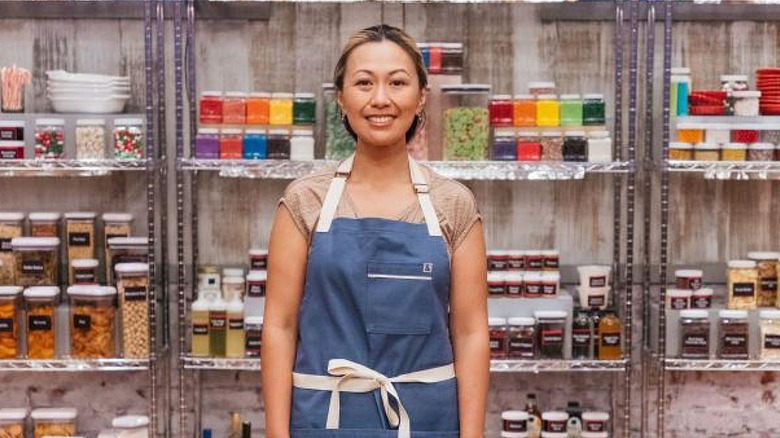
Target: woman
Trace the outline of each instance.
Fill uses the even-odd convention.
[[[390,438],[482,438],[489,369],[484,238],[480,217],[471,193],[463,186],[420,167],[407,156],[406,144],[422,121],[427,77],[421,56],[412,38],[397,28],[383,25],[364,29],[350,38],[336,67],[334,80],[345,125],[357,141],[356,154],[332,169],[294,181],[282,197],[271,235],[262,356],[262,376],[268,438]]]

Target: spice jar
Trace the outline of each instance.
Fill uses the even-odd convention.
[[[506,252],[507,254],[507,269],[514,271],[521,271],[525,269],[525,251],[519,250],[510,250]]]
[[[272,92],[269,103],[269,123],[272,125],[293,125],[293,103],[294,93],[288,93],[278,92],[273,94]]]
[[[245,318],[246,335],[245,339],[246,341],[245,352],[246,358],[259,358],[261,353],[261,347],[263,324],[263,317],[255,316]]]
[[[40,212],[29,213],[28,217],[30,224],[30,233],[31,237],[60,237],[59,224],[61,216],[60,213]]]
[[[74,259],[70,261],[69,278],[69,285],[91,285],[98,284],[98,267],[99,263],[97,259]]]
[[[559,267],[559,254],[560,254],[558,250],[544,250],[539,252],[543,259],[542,270],[547,271],[558,271]]]
[[[201,94],[201,98],[199,104],[200,113],[199,118],[199,122],[202,124],[221,124],[223,119],[223,96],[221,92],[217,91],[203,91]]]
[[[726,143],[722,145],[721,158],[722,161],[745,161],[747,156],[747,145],[743,143]]]
[[[525,269],[531,271],[539,271],[544,269],[545,261],[545,252],[540,250],[529,250],[525,252],[526,258]]]
[[[697,161],[720,161],[720,148],[717,144],[705,143],[699,143],[694,146],[694,159]]]
[[[691,308],[691,302],[693,291],[689,289],[668,289],[666,292],[666,304],[668,309],[678,310],[682,310],[686,309]]]
[[[149,275],[149,266],[144,263],[121,263],[116,265],[117,285],[122,321],[122,356],[128,358],[145,359],[149,357],[149,307],[148,303]]]
[[[0,286],[0,359],[14,359],[19,357],[21,343],[19,337],[21,333],[18,326],[19,322],[19,316],[21,312],[20,305],[20,295],[23,288],[16,286]]]
[[[614,312],[608,312],[600,320],[598,326],[598,359],[603,360],[619,360],[622,356],[621,325],[620,321]]]
[[[248,129],[244,131],[243,144],[243,159],[248,160],[254,160],[265,159],[267,156],[267,138],[266,131],[261,129]]]
[[[491,159],[499,161],[517,161],[517,150],[516,141],[514,137],[514,132],[510,130],[506,131],[502,131],[496,130],[493,136],[491,150]]]
[[[62,158],[64,154],[65,138],[64,127],[65,123],[64,119],[36,119],[35,144],[35,158]]]
[[[5,212],[0,214],[0,285],[11,285],[16,284],[14,266],[14,258],[12,244],[12,239],[21,237],[23,233],[23,228],[24,214],[16,212]]]
[[[487,275],[488,293],[491,296],[501,296],[506,294],[505,275],[503,272],[499,272],[489,271]]]
[[[759,135],[759,131],[755,130],[731,130],[731,141],[737,143],[744,143],[748,144],[753,143],[760,142]]]
[[[536,125],[540,127],[555,127],[560,126],[560,104],[557,95],[553,94],[545,94],[537,96],[536,109]]]
[[[122,263],[148,263],[148,254],[149,242],[147,237],[115,237],[108,240],[109,250],[106,257],[106,278],[108,284],[114,284],[114,269],[117,264]]]
[[[26,123],[22,120],[0,120],[0,141],[24,141],[24,132]]]
[[[700,129],[677,129],[677,138],[678,142],[693,144],[704,142],[704,130]]]
[[[246,123],[250,125],[265,125],[269,124],[270,98],[271,94],[266,92],[253,92],[248,95],[246,103]]]
[[[776,360],[780,359],[780,310],[761,310],[759,313],[760,323],[759,321],[760,331],[760,358],[763,360]]]
[[[507,320],[503,318],[490,317],[488,321],[489,331],[489,336],[490,358],[493,359],[506,359],[507,353]]]
[[[75,436],[77,412],[76,408],[39,408],[32,410],[31,415],[33,422],[33,438],[39,438],[57,436]]]
[[[331,83],[326,83],[322,85],[325,110],[325,135],[326,147],[325,158],[329,160],[343,160],[350,156],[355,150],[355,140],[352,136],[346,129],[343,122],[340,107],[336,97],[335,85]]]
[[[696,309],[708,309],[712,307],[713,290],[710,288],[702,288],[693,291],[691,299],[691,308]]]
[[[478,84],[463,84],[461,85],[443,85],[441,89],[442,95],[441,100],[444,111],[444,138],[443,147],[445,160],[469,160],[473,161],[486,159],[488,155],[489,120],[488,105],[490,85]]]
[[[541,272],[528,271],[523,272],[523,297],[528,298],[540,298],[544,296],[544,278]]]
[[[567,94],[565,95],[561,95],[560,100],[560,117],[561,126],[583,126],[583,103],[579,94]]]
[[[529,127],[536,126],[536,104],[534,95],[524,94],[519,94],[514,96],[513,107],[513,125],[516,127]]]
[[[23,294],[25,300],[27,349],[26,358],[31,359],[54,359],[57,333],[57,320],[56,305],[60,290],[55,286],[37,286],[26,289]]]
[[[194,157],[197,159],[218,159],[219,157],[220,144],[219,131],[217,128],[199,128],[196,135],[194,149]]]
[[[223,110],[222,123],[225,124],[242,125],[246,123],[246,103],[247,93],[232,91],[230,92],[226,92],[223,101]]]
[[[290,132],[284,129],[273,129],[268,131],[267,144],[267,159],[280,159],[289,160],[290,158],[291,147]]]
[[[223,129],[220,131],[219,150],[219,159],[241,160],[243,156],[243,133],[241,129],[228,128],[230,129]]]
[[[761,96],[761,91],[736,91],[730,94],[733,100],[734,115],[742,117],[754,117],[759,115],[759,99]]]
[[[585,94],[583,97],[583,125],[588,126],[597,126],[606,124],[605,115],[605,102],[603,94]]]
[[[508,127],[513,126],[513,117],[514,109],[511,95],[491,95],[489,106],[488,105],[491,126],[498,127]]]
[[[25,438],[25,434],[26,426],[25,421],[27,417],[27,409],[23,408],[4,408],[0,410],[0,437],[11,438]]]
[[[512,435],[510,436],[517,438],[527,438],[529,414],[525,411],[504,411],[501,413],[502,425],[502,432],[505,433],[516,434],[519,436]]]
[[[96,214],[93,212],[69,212],[64,215],[65,219],[66,237],[66,244],[68,260],[91,258],[96,258],[95,243],[95,220]]]
[[[524,292],[524,280],[523,273],[516,271],[505,272],[504,274],[506,293],[509,297],[513,298],[522,296]]]
[[[144,126],[143,119],[137,118],[130,118],[126,119],[116,119],[114,122],[114,132],[113,136],[114,142],[114,158],[120,160],[139,160],[144,158],[145,154],[145,147],[143,130]]]
[[[463,43],[441,43],[441,73],[447,75],[459,75],[463,73]]]
[[[549,411],[542,413],[542,432],[559,433],[566,435],[567,429],[567,425],[569,417],[568,413],[561,411]]]
[[[58,284],[59,249],[60,240],[56,238],[34,237],[20,237],[12,239],[11,244],[13,249],[15,273],[14,278],[16,285],[23,286],[54,285]]]
[[[584,131],[566,131],[563,144],[563,161],[572,162],[583,162],[587,161],[588,155],[588,143]]]
[[[513,317],[508,319],[508,359],[535,359],[537,356],[537,337],[535,323],[535,319],[528,317]]]
[[[608,131],[590,131],[587,135],[587,162],[611,162],[613,159],[613,145],[612,140]]]
[[[314,152],[315,142],[312,129],[306,129],[300,128],[292,130],[292,136],[290,140],[290,159],[298,161],[309,161],[314,160]]]
[[[538,324],[538,335],[539,357],[543,359],[563,359],[563,351],[567,312],[563,311],[534,311],[534,317]]]
[[[112,421],[112,427],[115,433],[115,438],[149,438],[149,418],[145,416],[128,415],[115,418]]]
[[[563,142],[562,133],[559,131],[547,131],[541,133],[541,161],[563,161]]]
[[[229,302],[236,298],[243,298],[245,291],[245,280],[243,276],[225,276],[222,280],[222,291],[223,299]]]
[[[312,93],[295,93],[293,103],[293,125],[314,125],[316,118],[316,106],[315,95]]]
[[[520,132],[517,137],[517,161],[539,161],[541,158],[541,142],[539,133],[534,131],[527,131],[523,132]]]
[[[730,142],[730,130],[725,127],[723,128],[710,128],[705,131],[705,143],[712,143],[721,145]]]
[[[719,313],[719,331],[718,354],[718,359],[729,359],[746,360],[749,356],[748,348],[749,342],[749,325],[747,319],[748,315],[747,311],[741,310],[721,310]]]
[[[681,269],[675,271],[676,283],[677,288],[681,289],[696,290],[702,288],[702,283],[703,271],[695,269]]]
[[[689,143],[679,142],[670,143],[669,150],[669,160],[688,161],[693,160],[693,145]]]
[[[487,253],[488,271],[502,271],[508,269],[509,251],[503,250],[489,250]]]
[[[778,279],[777,268],[777,264],[780,259],[780,254],[775,252],[762,252],[756,251],[747,253],[748,259],[756,262],[758,281],[757,305],[760,307],[774,307],[777,300],[777,283]]]
[[[108,240],[119,237],[129,237],[132,232],[133,215],[125,213],[103,213],[102,220],[104,225],[103,232],[106,255],[108,252]]]
[[[542,296],[546,298],[555,298],[558,294],[560,278],[560,274],[557,272],[541,272],[542,292]]]
[[[775,148],[773,144],[769,143],[753,143],[748,146],[747,161],[773,161],[775,153]]]
[[[107,286],[70,286],[67,290],[70,300],[70,309],[71,357],[82,359],[87,358],[110,358],[115,357],[114,339],[116,312],[116,288]]]
[[[610,418],[609,412],[588,411],[582,413],[583,428],[583,432],[592,433],[606,433],[609,431],[609,427],[608,423]]]
[[[757,305],[757,290],[758,274],[755,260],[734,260],[728,262],[727,279],[728,309],[744,310],[755,309]]]
[[[251,248],[248,253],[250,261],[250,270],[263,270],[267,269],[268,250],[264,248]]]
[[[689,309],[680,311],[680,325],[681,329],[680,340],[680,357],[687,359],[705,359],[709,358],[710,346],[709,348],[710,330],[710,322],[707,310],[693,309]]]
[[[8,159],[12,160],[23,159],[25,158],[24,148],[25,149],[25,141],[8,141],[2,140],[0,143],[0,159]]]
[[[209,301],[200,292],[197,299],[192,303],[191,310],[191,355],[194,357],[210,357],[209,316]]]
[[[76,133],[76,155],[79,160],[87,160],[104,159],[106,143],[105,119],[80,119],[76,121],[75,135]]]
[[[537,97],[540,95],[547,95],[555,93],[556,84],[553,82],[529,82],[527,85],[529,92],[532,96]]]

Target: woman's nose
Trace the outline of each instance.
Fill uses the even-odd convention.
[[[378,107],[382,107],[386,106],[390,104],[390,100],[385,86],[380,84],[379,86],[375,87],[373,95],[372,94],[371,104]]]

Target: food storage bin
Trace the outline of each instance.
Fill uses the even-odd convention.
[[[583,126],[583,103],[580,94],[566,94],[560,96],[560,122],[561,126]]]
[[[733,103],[734,115],[742,117],[754,117],[759,115],[759,100],[761,96],[761,91],[736,91],[731,94],[731,99],[733,99]]]
[[[490,359],[506,359],[507,351],[507,323],[506,318],[490,317],[488,321],[489,329],[489,339]]]
[[[775,157],[775,146],[771,143],[755,143],[748,145],[747,160],[750,161],[773,161]]]
[[[78,411],[74,408],[39,408],[32,411],[30,415],[33,421],[33,438],[42,438],[46,436],[75,436],[76,430],[76,422]]]
[[[777,265],[780,258],[780,253],[774,252],[752,251],[747,254],[748,259],[755,261],[757,270],[758,280],[757,303],[758,307],[774,307],[777,301],[778,279]]]
[[[65,213],[66,243],[68,261],[76,259],[96,258],[95,240],[96,232],[95,222],[96,214],[93,212],[71,212]]]
[[[442,95],[441,99],[444,116],[443,148],[445,160],[483,160],[488,157],[489,123],[488,105],[490,86],[481,84],[465,84],[461,85],[445,85],[441,87]]]
[[[508,319],[508,359],[536,359],[538,350],[537,345],[536,323],[534,319],[530,317],[514,317]]]
[[[65,135],[64,127],[65,123],[64,119],[36,119],[35,142],[35,158],[54,159],[64,157]]]
[[[13,249],[14,265],[15,269],[14,278],[15,283],[20,286],[54,285],[58,284],[59,248],[60,242],[59,238],[39,237],[17,237],[10,242]]]
[[[443,43],[440,45],[441,49],[441,73],[447,75],[459,75],[463,73],[464,64],[463,45],[462,43]]]
[[[113,238],[122,237],[129,237],[132,232],[132,223],[134,219],[133,214],[123,213],[104,213],[102,217],[103,224],[104,248],[107,255],[108,247],[108,241]]]
[[[721,310],[719,313],[718,348],[718,359],[745,360],[749,358],[749,331],[748,315],[747,311],[741,310]]]
[[[48,212],[35,212],[29,214],[28,217],[30,224],[30,233],[31,237],[60,237],[60,221],[61,217],[60,213]]]
[[[145,416],[128,415],[130,416],[125,416],[114,418],[112,422],[112,426],[114,430],[115,438],[149,438],[149,418]]]
[[[727,277],[727,295],[728,301],[727,306],[730,309],[745,310],[755,309],[757,306],[757,291],[758,275],[756,262],[751,260],[733,260],[728,262]]]
[[[747,154],[747,145],[743,143],[726,143],[721,146],[721,161],[745,161]]]
[[[20,295],[23,288],[16,286],[0,286],[0,359],[14,359],[20,356],[20,343],[19,317],[21,313],[21,304]]]
[[[243,92],[230,91],[232,92],[226,92],[223,99],[222,123],[232,125],[242,125],[246,123],[246,104],[247,94]]]
[[[23,236],[23,228],[24,214],[17,212],[0,212],[0,285],[16,285],[15,278],[14,258],[12,246],[12,239]]]
[[[513,126],[513,113],[514,111],[512,99],[511,95],[493,95],[490,99],[488,108],[489,112],[491,126],[496,127],[508,127]]]
[[[314,125],[316,120],[316,102],[314,93],[295,93],[293,99],[293,125]]]
[[[285,129],[272,129],[268,131],[267,146],[267,159],[283,159],[287,160],[290,159],[291,140],[289,131]]]
[[[560,104],[557,95],[553,94],[544,94],[537,96],[536,109],[536,125],[540,127],[555,127],[560,126]]]
[[[244,131],[243,144],[243,159],[248,160],[252,160],[265,159],[267,155],[267,135],[265,129],[248,129]]]
[[[272,125],[293,125],[293,103],[294,93],[278,93],[272,93],[269,102],[269,123]]]
[[[245,327],[246,331],[245,342],[246,342],[245,349],[245,354],[247,358],[259,358],[261,353],[261,347],[263,324],[263,317],[255,316],[245,317]]]
[[[740,143],[747,143],[745,144],[755,143],[760,141],[760,135],[758,130],[731,130],[730,138],[731,142]]]
[[[517,161],[517,144],[512,130],[496,130],[493,136],[491,150],[491,159],[499,161]]]
[[[699,143],[694,146],[694,159],[697,161],[720,161],[720,148],[718,144],[708,143]]]
[[[314,159],[314,152],[315,142],[312,129],[297,128],[292,130],[292,136],[290,140],[290,159],[300,161],[310,161]]]
[[[27,340],[26,357],[30,359],[54,359],[56,354],[57,328],[57,316],[56,307],[60,292],[58,286],[38,286],[27,288],[23,293],[25,303],[26,319],[26,336]]]
[[[553,82],[529,82],[527,86],[528,86],[529,93],[535,97],[546,94],[554,94],[555,92],[556,84]]]
[[[219,91],[202,91],[199,106],[200,111],[199,120],[201,124],[221,124],[223,119],[223,94]]]
[[[587,133],[587,140],[588,162],[609,162],[613,161],[613,143],[609,131],[591,131]]]
[[[115,279],[114,272],[115,266],[120,263],[148,263],[148,252],[149,242],[147,237],[116,237],[108,240],[109,250],[106,257],[106,278],[108,284],[114,284]]]
[[[517,137],[517,157],[518,161],[539,161],[541,158],[541,143],[540,134],[535,131],[521,131]]]
[[[148,304],[149,268],[146,263],[119,263],[115,268],[117,275],[117,289],[119,297],[119,304],[121,311],[122,331],[122,354],[123,358],[145,359],[149,357],[149,308]]]
[[[229,128],[220,130],[219,151],[219,159],[241,160],[243,156],[243,132],[241,129]]]
[[[70,356],[79,359],[110,358],[115,357],[115,346],[116,288],[108,286],[72,286],[67,289],[70,303],[70,327],[71,345]]]
[[[114,158],[120,160],[137,160],[145,158],[144,125],[143,120],[139,118],[124,118],[114,120],[114,130],[113,134],[114,144]]]
[[[355,140],[349,133],[344,125],[338,103],[336,99],[336,93],[335,86],[331,83],[326,83],[322,85],[323,91],[325,118],[325,123],[324,134],[326,146],[326,159],[331,160],[343,160],[352,154],[355,149]]]
[[[692,144],[683,142],[674,142],[670,143],[669,150],[669,160],[689,161],[694,159],[693,151],[694,148]]]
[[[105,119],[80,119],[76,121],[76,127],[75,131],[76,137],[76,155],[79,160],[96,160],[105,158],[106,140]]]
[[[710,322],[707,310],[694,309],[680,310],[680,357],[687,359],[705,359],[709,358],[710,344]]]
[[[246,123],[250,125],[265,125],[269,124],[269,120],[270,98],[271,94],[266,92],[253,92],[248,95],[246,106]]]
[[[536,100],[534,96],[529,94],[519,94],[514,96],[513,107],[513,125],[517,127],[529,127],[536,126]]]
[[[691,307],[695,309],[707,309],[711,308],[712,304],[712,300],[714,295],[713,289],[703,287],[693,291],[691,299]]]
[[[22,120],[0,120],[0,141],[24,141],[24,132],[26,123]]]
[[[546,131],[541,133],[541,161],[563,161],[563,146],[564,140],[561,131]]]
[[[678,269],[680,270],[675,270],[676,286],[681,289],[696,290],[701,288],[703,283],[703,271],[696,269]]]
[[[69,285],[94,285],[99,283],[98,272],[99,261],[96,259],[74,259],[70,261],[69,278]]]
[[[545,359],[563,359],[564,354],[563,349],[565,340],[566,322],[567,313],[564,311],[558,311],[551,310],[547,311],[534,311],[534,317],[538,325],[538,334],[540,354],[540,358]]]
[[[0,159],[9,160],[24,159],[25,155],[24,151],[25,145],[24,141],[12,141],[0,140]]]
[[[566,131],[562,148],[563,157],[563,161],[572,162],[583,162],[587,161],[588,155],[588,142],[584,131]]]
[[[763,360],[776,360],[780,359],[780,310],[773,309],[771,310],[761,310],[759,313],[760,323],[759,321],[760,343],[760,358]]]
[[[217,128],[199,128],[196,135],[193,155],[197,159],[218,159],[219,157],[220,144],[219,131]]]
[[[549,433],[562,434],[566,437],[567,426],[569,415],[568,413],[561,411],[548,411],[542,413],[543,433]]]
[[[25,438],[26,434],[26,428],[27,408],[4,408],[0,410],[0,437],[9,438]]]
[[[583,97],[583,125],[590,126],[606,125],[605,109],[606,111],[604,96],[601,94],[585,94]]]

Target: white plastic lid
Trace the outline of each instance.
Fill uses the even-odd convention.
[[[19,286],[0,286],[0,297],[4,297],[13,296],[17,295],[21,293],[23,288]]]
[[[105,119],[78,119],[76,122],[76,126],[88,126],[101,125],[105,125],[106,122]]]
[[[679,142],[673,142],[669,145],[670,149],[680,149],[689,150],[693,149],[693,145],[689,143]]]
[[[492,327],[503,326],[507,325],[507,321],[505,318],[495,317],[489,317],[488,321],[488,325]]]
[[[11,244],[13,248],[56,248],[60,243],[60,239],[56,237],[18,237],[12,239]]]
[[[606,138],[610,137],[610,132],[605,130],[600,130],[598,131],[591,131],[587,133],[588,137],[591,138]]]
[[[541,319],[565,319],[567,315],[567,311],[547,310],[542,310],[540,311],[536,311],[533,313],[535,318],[538,320]]]
[[[688,309],[680,311],[680,318],[700,319],[704,319],[708,318],[708,311],[703,309]]]
[[[32,212],[28,214],[29,221],[40,222],[52,222],[57,221],[61,218],[61,214],[56,212]]]
[[[93,268],[99,266],[99,261],[96,259],[73,259],[71,262],[71,266],[75,268]]]
[[[668,289],[667,292],[667,296],[675,298],[688,298],[692,296],[693,291],[686,289]]]
[[[542,277],[542,281],[559,281],[560,279],[560,273],[551,271],[549,272],[543,272],[540,274]]]
[[[511,100],[512,98],[512,96],[508,94],[495,94],[497,95],[493,95],[489,98],[492,100]]]
[[[0,222],[13,222],[22,221],[24,218],[24,213],[18,212],[4,212],[0,213]]]
[[[243,98],[247,97],[248,94],[246,92],[236,91],[229,91],[225,93],[226,98],[227,97],[232,97]]]
[[[443,48],[461,48],[463,47],[463,43],[442,43],[441,46]]]
[[[62,125],[66,124],[64,119],[52,118],[42,118],[40,119],[36,119],[35,121],[36,125]]]
[[[562,132],[560,131],[543,131],[545,132],[541,132],[540,136],[543,137],[562,137]]]
[[[512,410],[514,411],[502,411],[501,416],[502,420],[519,421],[524,421],[528,420],[529,416],[528,412],[524,411]]]
[[[114,120],[114,125],[117,126],[125,126],[129,125],[132,126],[143,125],[143,120],[139,118],[119,118]]]
[[[94,219],[96,217],[96,213],[92,212],[68,212],[64,214],[65,219],[86,220],[90,219]]]
[[[528,432],[511,432],[501,431],[500,434],[500,438],[528,438]]]
[[[116,436],[113,430],[111,429],[105,429],[100,431],[97,437],[98,438],[116,438]]]
[[[0,410],[0,421],[19,421],[24,420],[27,416],[27,412],[28,412],[26,408],[4,408]]]
[[[297,128],[292,130],[292,135],[294,136],[298,136],[309,137],[313,136],[313,130],[308,128]]]
[[[102,220],[107,223],[125,223],[133,221],[133,215],[128,213],[103,213]]]
[[[253,270],[248,273],[246,277],[246,281],[263,281],[267,280],[267,271],[263,270]]]
[[[604,95],[603,94],[593,93],[591,94],[584,94],[583,96],[583,100],[602,100],[604,99]]]
[[[609,438],[608,432],[589,432],[583,431],[581,434],[581,438]]]
[[[25,127],[25,121],[21,120],[0,120],[0,128],[4,128],[7,127],[12,128],[21,127]]]
[[[518,283],[522,282],[524,277],[524,273],[517,271],[509,271],[505,273],[505,279],[507,283]]]
[[[67,287],[67,294],[71,296],[86,297],[103,297],[112,296],[117,294],[116,288],[109,286],[85,285],[78,285],[74,286]]]
[[[535,100],[535,96],[530,94],[515,94],[514,97],[515,100]]]
[[[198,128],[197,133],[197,134],[208,135],[216,135],[220,132],[218,128]]]
[[[555,94],[541,94],[543,95],[538,95],[538,100],[558,100],[558,96]]]
[[[752,251],[747,253],[747,257],[752,260],[776,260],[780,259],[780,253],[776,252],[768,251]]]
[[[249,256],[267,256],[268,252],[268,249],[264,248],[253,248],[248,251]]]
[[[518,137],[523,138],[533,137],[537,137],[541,134],[537,131],[519,131],[518,133]]]
[[[586,135],[585,131],[565,131],[565,136],[570,137],[585,137]]]
[[[516,136],[514,130],[510,129],[496,129],[494,132],[494,137],[501,137],[503,138],[508,137],[512,137]]]
[[[541,436],[541,438],[567,438],[568,434],[565,432],[550,432],[542,431]]]
[[[694,277],[701,277],[703,276],[703,272],[702,270],[692,269],[680,269],[675,271],[675,276],[678,277],[683,277],[687,278]]]
[[[526,86],[530,89],[547,88],[554,89],[556,85],[554,82],[529,82]]]
[[[487,274],[487,281],[490,282],[501,282],[505,281],[507,275],[503,272],[497,271],[489,271]]]
[[[755,150],[774,150],[775,148],[774,144],[770,143],[753,143],[748,146],[748,149]]]
[[[244,130],[244,132],[245,135],[262,135],[266,134],[266,130],[264,129],[248,129]]]
[[[259,91],[261,92],[250,92],[249,95],[250,98],[269,98],[271,97],[271,93],[269,92],[265,92]]]
[[[748,75],[735,74],[733,75],[721,75],[720,77],[720,81],[723,82],[747,82],[748,80]]]
[[[245,281],[243,276],[224,276],[222,279],[222,284],[224,285],[228,284],[235,285],[239,285],[244,283]]]
[[[291,99],[295,96],[294,95],[293,93],[285,92],[273,92],[270,97],[273,99]]]
[[[762,319],[779,319],[780,321],[780,310],[774,309],[768,309],[766,310],[760,310],[759,313],[759,317]]]
[[[760,98],[762,94],[760,91],[748,90],[744,90],[746,91],[736,91],[732,92],[732,96],[736,98]]]
[[[487,253],[488,257],[505,256],[509,256],[510,252],[509,250],[505,250],[501,249],[502,250],[489,250]]]
[[[587,411],[582,413],[582,417],[583,421],[608,421],[610,417],[609,413],[605,412],[595,411]]]
[[[714,292],[712,288],[699,288],[701,289],[694,290],[692,294],[695,297],[706,297],[711,296],[715,293]]]
[[[721,145],[722,149],[727,150],[746,150],[747,148],[747,144],[745,143],[726,143]]]
[[[59,287],[55,286],[34,286],[26,289],[22,295],[26,298],[53,298],[57,296],[60,292]]]
[[[549,411],[542,413],[542,419],[548,421],[546,420],[553,421],[567,421],[569,417],[568,413],[561,411]]]
[[[39,408],[32,410],[30,417],[34,420],[73,420],[77,417],[78,411],[74,408]]]
[[[314,93],[306,92],[297,92],[295,93],[294,94],[294,98],[299,99],[312,99],[316,98]]]
[[[225,277],[242,277],[244,276],[244,272],[243,268],[224,268],[221,274]]]
[[[265,319],[261,316],[247,316],[244,321],[246,326],[247,325],[262,325],[264,320]]]
[[[749,313],[745,310],[720,310],[718,313],[719,317],[723,319],[747,319]]]
[[[560,96],[560,100],[580,100],[581,98],[580,94],[564,94]]]
[[[510,317],[507,321],[510,326],[534,326],[535,322],[534,318],[530,317]],[[506,411],[509,412],[514,412],[512,411]]]
[[[108,239],[108,243],[110,247],[135,246],[144,246],[148,245],[148,238],[144,237],[116,237]]]
[[[220,91],[202,91],[200,96],[216,97],[220,97],[224,94]]]
[[[219,296],[218,296],[212,301],[210,301],[209,306],[209,311],[225,311],[227,307],[227,303]]]
[[[242,135],[243,131],[241,129],[235,128],[226,128],[220,130],[220,134],[225,135]]]
[[[0,148],[17,148],[26,146],[24,141],[8,140],[3,140],[5,141],[0,141]]]
[[[118,274],[145,274],[148,272],[149,268],[148,264],[142,263],[120,263],[115,265],[115,269]]]
[[[116,428],[125,429],[130,429],[142,427],[149,425],[149,419],[147,416],[133,415],[125,416],[114,418],[112,422],[112,427]]]
[[[691,73],[691,69],[686,67],[672,67],[670,71],[671,71],[671,74],[676,75],[690,75]]]
[[[285,129],[269,129],[268,132],[269,135],[274,135],[289,136],[290,134],[289,130]]]
[[[694,147],[695,150],[719,150],[720,146],[718,144],[714,143],[697,143]]]
[[[531,271],[527,271],[523,273],[524,278],[526,282],[541,282],[544,280],[544,276],[541,272]]]
[[[210,301],[204,295],[202,290],[198,292],[198,298],[194,301],[193,301],[191,309],[193,312],[198,311],[208,311],[209,309]]]
[[[732,260],[727,263],[728,268],[739,269],[751,269],[756,267],[756,262],[752,260]]]

